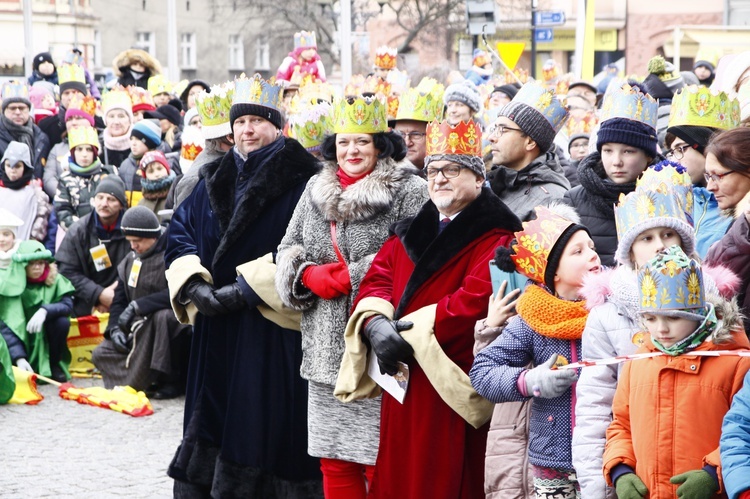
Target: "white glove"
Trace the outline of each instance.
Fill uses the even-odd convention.
[[[40,307],[33,315],[29,320],[26,328],[29,333],[35,334],[41,332],[42,329],[47,316],[47,311],[43,308]]]
[[[562,395],[578,378],[574,369],[552,370],[558,356],[557,354],[553,354],[545,363],[526,372],[525,381],[527,389],[527,393],[531,394],[535,397],[548,398],[555,398]]]
[[[19,369],[32,373],[34,372],[33,368],[25,358],[22,358],[17,360],[16,364]]]

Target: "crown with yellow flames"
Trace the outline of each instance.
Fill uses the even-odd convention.
[[[322,143],[325,136],[331,134],[333,129],[333,106],[328,102],[324,101],[309,106],[300,110],[289,117],[290,131],[290,136],[298,141],[304,147],[309,151],[316,151]]]
[[[211,87],[209,92],[203,90],[195,97],[196,107],[201,118],[203,137],[210,138],[218,138],[232,133],[230,122],[230,114],[234,93],[234,83],[230,81],[219,85],[215,85]]]
[[[29,88],[25,82],[21,82],[16,80],[14,80],[3,83],[0,91],[1,99],[3,101],[10,98],[22,99],[29,100]]]
[[[325,101],[331,103],[335,92],[334,87],[328,83],[314,80],[311,75],[307,75],[302,78],[297,94],[301,103],[317,104],[318,102]]]
[[[511,84],[516,82],[516,78],[523,86],[529,79],[529,71],[525,69],[521,68],[516,68],[512,73],[506,70],[504,74],[505,80],[506,82]]]
[[[613,89],[605,94],[600,115],[600,123],[613,118],[625,118],[641,122],[650,126],[656,130],[657,122],[658,103],[653,97],[640,91],[640,90],[626,83]]]
[[[86,84],[85,71],[83,67],[77,64],[64,64],[57,68],[58,80],[59,84],[74,82]]]
[[[455,125],[450,125],[447,120],[442,122],[434,121],[427,124],[426,131],[427,136],[426,149],[426,156],[447,155],[460,155],[481,157],[482,137],[481,128],[474,120],[460,122]]]
[[[126,88],[130,96],[132,107],[132,112],[135,113],[139,111],[148,111],[156,109],[152,94],[147,90],[133,85]]]
[[[523,223],[523,230],[515,233],[517,243],[513,245],[514,254],[510,255],[518,271],[529,278],[538,283],[544,283],[546,270],[549,256],[559,238],[574,222],[563,217],[542,206],[536,206],[535,211],[537,218]]]
[[[68,109],[79,109],[83,111],[89,115],[93,117],[99,114],[100,108],[99,109],[100,103],[94,97],[90,96],[83,96],[76,94],[70,100],[68,105]]]
[[[95,128],[88,126],[84,126],[71,129],[68,135],[69,146],[71,151],[77,146],[82,145],[92,145],[98,149],[100,146],[97,132]]]
[[[381,46],[376,49],[374,66],[377,68],[386,69],[392,69],[396,68],[397,62],[397,55],[398,53],[396,48],[385,46]]]
[[[239,104],[252,104],[274,109],[280,112],[283,108],[283,86],[264,80],[257,72],[249,79],[243,72],[234,82],[234,92],[232,105]]]
[[[130,95],[126,90],[119,88],[108,91],[102,95],[101,106],[105,114],[112,109],[124,109],[131,111],[132,107],[132,103]]]
[[[378,133],[387,131],[388,127],[387,122],[387,107],[380,99],[374,96],[370,97],[358,96],[360,97],[345,97],[336,101],[334,105],[334,112],[333,133]]]
[[[316,35],[314,31],[302,31],[294,33],[294,47],[297,48],[307,47],[310,48],[317,48]]]
[[[173,86],[171,82],[163,75],[159,74],[160,75],[151,76],[148,80],[148,85],[147,83],[148,90],[151,94],[153,96],[163,93],[171,94],[173,91]]]
[[[683,126],[694,126],[709,127],[722,130],[727,130],[735,128],[739,125],[741,118],[740,105],[737,99],[729,96],[724,92],[717,93],[704,86],[690,85],[679,90],[673,97],[669,119],[668,127]]]
[[[446,88],[436,80],[429,77],[424,77],[417,86],[407,90],[400,96],[398,110],[396,116],[396,120],[412,120],[429,122],[434,121],[439,121],[442,119],[444,106],[443,101],[443,95]]]
[[[569,119],[566,123],[565,128],[569,137],[573,135],[582,133],[591,134],[598,123],[597,117],[594,112],[588,112],[581,118],[577,118],[571,115]]]
[[[618,243],[616,258],[620,263],[630,263],[630,249],[637,236],[646,229],[657,226],[670,227],[680,234],[683,247],[688,253],[692,253],[695,243],[693,225],[693,198],[692,183],[686,167],[666,160],[645,170],[636,182],[636,187],[633,192],[620,195],[618,204],[614,209]]]
[[[391,94],[391,85],[386,81],[374,75],[371,75],[367,77],[360,75],[353,75],[348,84],[344,87],[344,97],[355,97],[364,94],[372,94],[384,99]]]

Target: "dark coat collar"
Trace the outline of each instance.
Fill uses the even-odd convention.
[[[233,152],[229,151],[221,158],[204,166],[202,170],[211,207],[218,222],[222,237],[213,259],[214,266],[234,243],[242,237],[244,232],[271,203],[295,186],[308,181],[318,170],[319,166],[315,158],[304,149],[295,139],[285,139],[284,148],[266,162],[263,166],[251,179],[238,207],[234,207],[235,189],[238,173]]]
[[[493,229],[500,229],[513,232],[522,230],[522,224],[518,218],[488,187],[484,187],[479,197],[462,211],[442,232],[438,235],[438,222],[439,212],[432,201],[428,201],[416,215],[397,222],[391,226],[391,232],[399,238],[408,256],[415,264],[415,268],[402,295],[396,314],[398,318],[420,287],[454,257],[482,235]]]

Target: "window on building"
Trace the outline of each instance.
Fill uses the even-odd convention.
[[[269,43],[267,38],[263,36],[256,38],[256,46],[255,71],[266,71],[270,69],[270,48]]]
[[[150,55],[155,56],[155,36],[153,32],[136,32],[136,40],[135,47],[143,50],[149,53]]]
[[[234,34],[229,36],[229,70],[244,70],[244,48],[242,35]]]
[[[180,46],[181,48],[181,65],[183,69],[191,69],[196,67],[196,37],[195,33],[182,33]]]

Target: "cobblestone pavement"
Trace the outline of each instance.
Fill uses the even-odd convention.
[[[80,404],[59,398],[55,386],[40,385],[39,390],[45,398],[37,406],[21,405],[0,405],[0,497],[27,498],[111,498],[120,497],[143,498],[167,498],[172,496],[172,480],[167,477],[166,469],[179,443],[181,436],[184,397],[166,401],[152,400],[154,415],[136,418],[109,410]],[[74,379],[73,384],[78,387],[103,386],[101,380],[87,379]]]

